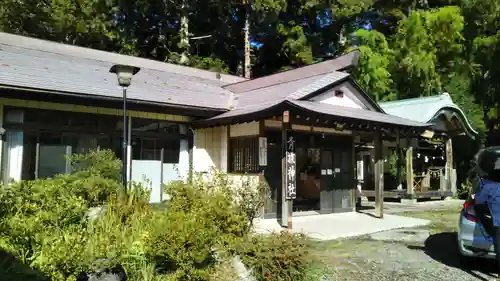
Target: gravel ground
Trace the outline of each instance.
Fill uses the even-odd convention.
[[[314,249],[315,257],[330,269],[323,280],[340,281],[407,281],[431,281],[435,280],[444,281],[496,280],[495,267],[493,261],[478,260],[468,268],[461,266],[459,260],[459,255],[456,240],[456,224],[458,217],[458,205],[447,208],[432,209],[425,212],[418,210],[401,214],[409,216],[429,219],[433,222],[430,226],[425,228],[429,231],[430,235],[423,243],[421,238],[413,241],[408,241],[408,234],[412,232],[411,228],[406,232],[405,241],[380,241],[374,240],[368,236],[354,239],[325,242],[318,243]],[[393,237],[395,232],[387,233],[387,236]]]

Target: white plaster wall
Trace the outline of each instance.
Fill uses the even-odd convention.
[[[367,109],[367,107],[358,99],[354,93],[358,91],[352,86],[352,84],[348,82],[345,82],[324,93],[314,97],[310,100],[333,105],[349,107],[354,108]],[[344,94],[343,97],[336,97],[334,93],[338,90],[342,90]]]
[[[193,149],[193,172],[208,172],[212,169],[216,169],[227,173],[227,154],[228,150],[227,135],[227,126],[220,127],[199,129],[195,130],[193,138],[194,138]]]
[[[238,124],[227,126],[223,126],[211,128],[198,129],[194,131],[193,156],[193,172],[208,172],[212,169],[227,173],[228,171],[228,152],[229,148],[228,137],[228,129],[229,131],[230,137],[237,137],[257,135],[259,134],[259,122],[250,122],[248,123]]]
[[[245,123],[239,124],[235,124],[230,126],[230,137],[250,136],[255,135],[259,135],[259,122],[254,121],[254,122]]]

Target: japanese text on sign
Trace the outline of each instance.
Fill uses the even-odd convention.
[[[285,162],[285,169],[286,176],[285,180],[286,194],[286,199],[296,199],[296,157],[294,149],[294,144],[295,140],[290,136],[287,141],[286,157]]]

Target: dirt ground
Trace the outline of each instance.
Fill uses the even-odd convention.
[[[368,281],[375,280],[392,281],[415,280],[430,281],[434,280],[445,281],[488,280],[496,280],[495,267],[493,261],[478,260],[466,268],[460,265],[456,234],[460,204],[446,202],[441,204],[437,203],[425,204],[415,207],[396,206],[399,211],[391,212],[400,215],[432,220],[432,224],[425,228],[430,234],[427,239],[419,241],[392,242],[375,240],[368,236],[351,239],[316,243],[314,250],[314,258],[327,269],[322,280],[343,281]],[[413,233],[409,229],[407,233]]]

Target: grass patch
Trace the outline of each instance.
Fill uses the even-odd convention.
[[[462,206],[454,206],[447,209],[437,210],[431,210],[423,212],[410,212],[399,214],[402,216],[431,220],[431,224],[429,226],[419,227],[421,228],[429,230],[431,234],[435,234],[445,232],[454,232],[458,230],[458,224],[459,214]]]

